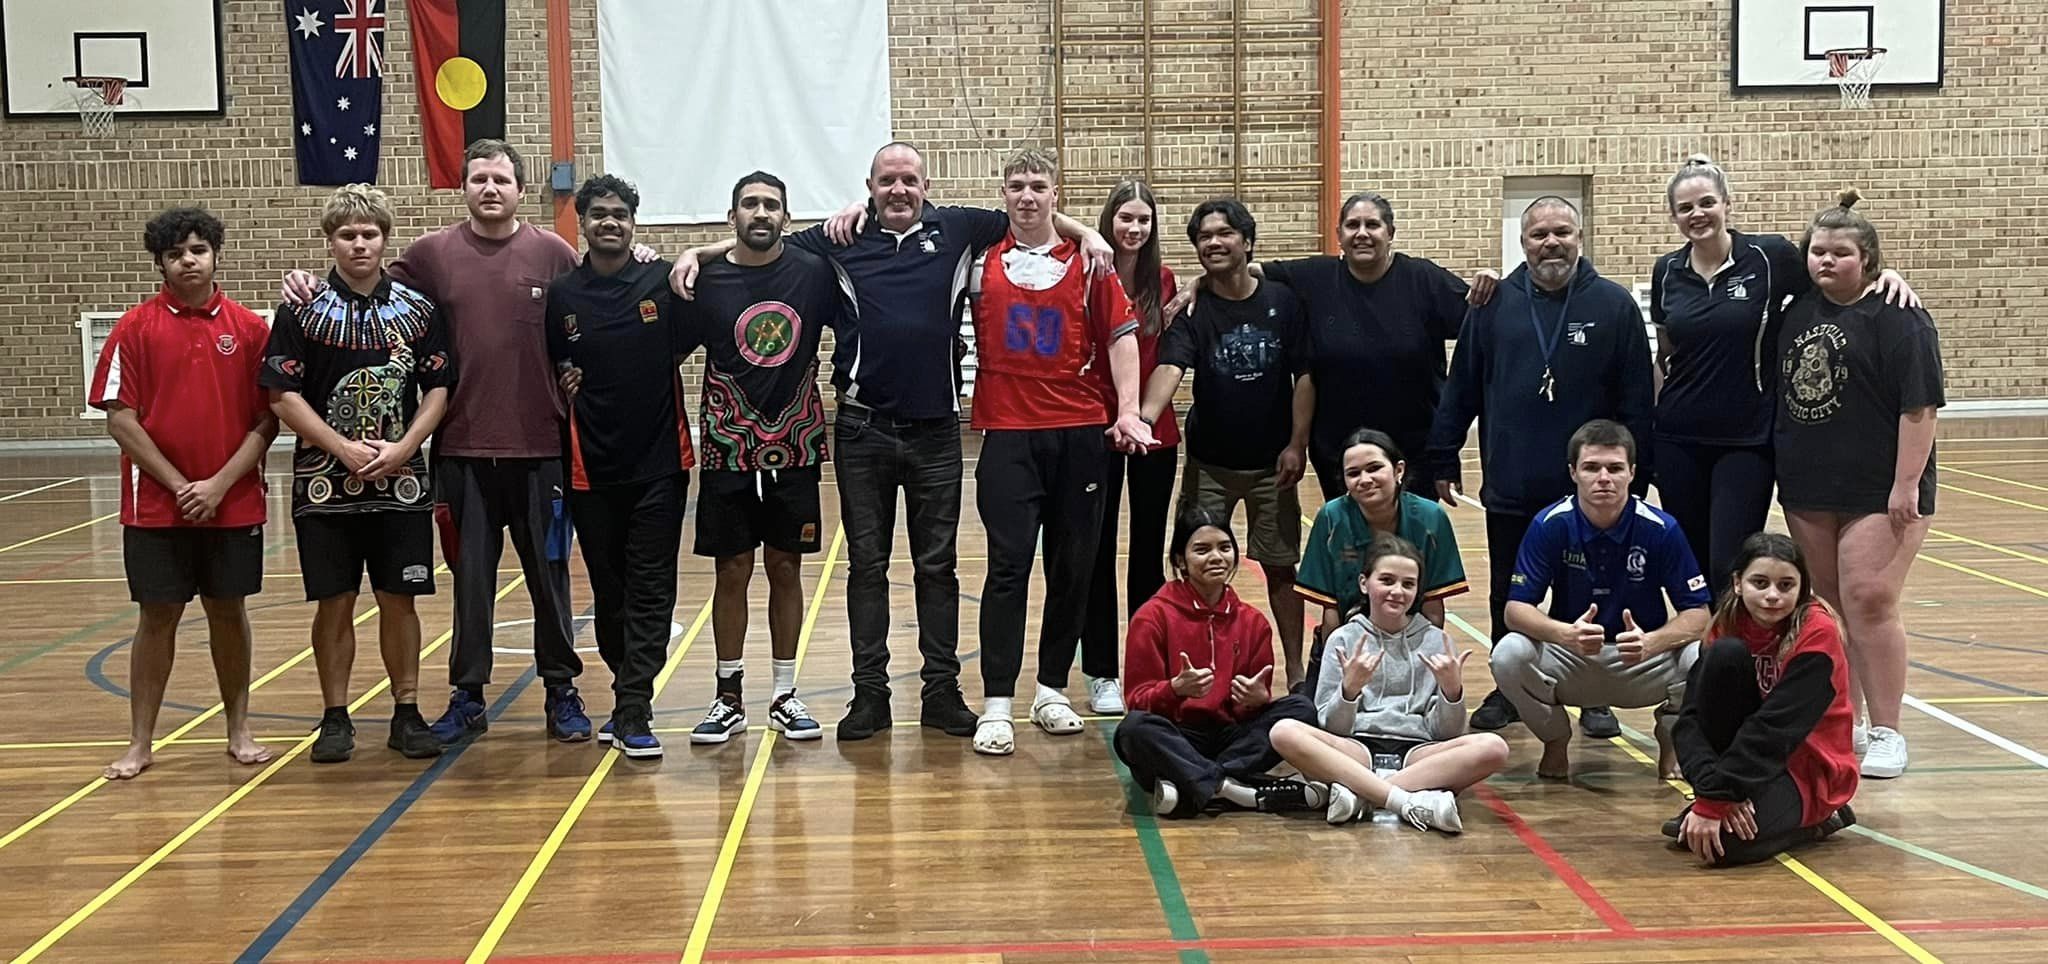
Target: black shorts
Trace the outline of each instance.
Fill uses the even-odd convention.
[[[236,599],[260,593],[263,570],[263,530],[261,526],[226,528],[204,527],[147,528],[124,526],[124,565],[132,601],[144,604],[188,603],[196,596],[217,599]]]
[[[428,511],[382,511],[363,513],[308,514],[294,518],[307,600],[317,601],[360,591],[362,577],[366,569],[373,590],[410,597],[435,593],[433,553],[434,518]]]
[[[1362,737],[1353,735],[1353,739],[1366,748],[1372,757],[1372,766],[1377,771],[1396,771],[1406,767],[1409,756],[1416,750],[1433,744],[1429,741],[1418,741],[1380,737]]]
[[[719,558],[748,554],[761,545],[789,553],[817,553],[820,549],[820,469],[819,465],[752,472],[705,470],[700,471],[694,554]]]

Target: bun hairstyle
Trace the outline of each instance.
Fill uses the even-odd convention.
[[[1724,204],[1731,199],[1725,173],[1710,156],[1703,153],[1695,153],[1687,157],[1667,184],[1667,208],[1675,214],[1675,191],[1680,185],[1696,178],[1705,178],[1710,180],[1718,197]]]
[[[1878,231],[1869,219],[1852,208],[1863,198],[1859,191],[1852,186],[1837,193],[1835,206],[1824,209],[1813,218],[1801,242],[1801,251],[1810,250],[1815,232],[1821,230],[1844,230],[1854,232],[1863,263],[1863,279],[1866,283],[1874,280],[1884,268]]]

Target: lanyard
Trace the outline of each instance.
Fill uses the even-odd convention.
[[[1559,316],[1547,337],[1538,316],[1533,279],[1525,274],[1525,293],[1527,297],[1531,323],[1544,361],[1544,367],[1538,393],[1545,401],[1554,401],[1554,380],[1551,367],[1551,360],[1562,336],[1568,314],[1572,291],[1568,282]]]

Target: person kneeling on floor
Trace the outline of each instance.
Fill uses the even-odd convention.
[[[1312,724],[1315,709],[1303,695],[1272,696],[1272,628],[1263,614],[1240,599],[1228,585],[1238,568],[1238,545],[1225,514],[1191,507],[1177,520],[1168,556],[1177,578],[1167,583],[1132,617],[1126,640],[1127,715],[1117,727],[1113,746],[1139,786],[1151,794],[1155,811],[1162,816],[1191,817],[1214,804],[1267,811],[1316,810],[1327,806],[1323,786],[1264,775],[1282,761],[1270,738],[1277,725]]]
[[[1359,580],[1365,607],[1330,635],[1320,667],[1315,700],[1319,724],[1289,721],[1273,728],[1274,747],[1307,778],[1328,784],[1327,822],[1341,824],[1368,817],[1375,807],[1387,809],[1418,829],[1462,832],[1454,794],[1485,779],[1504,765],[1510,752],[1504,739],[1492,733],[1467,734],[1462,671],[1473,651],[1455,654],[1445,633],[1412,607],[1420,588],[1421,554],[1408,540],[1382,532],[1366,548]]]

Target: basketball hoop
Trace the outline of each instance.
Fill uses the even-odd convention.
[[[89,137],[103,137],[111,133],[118,106],[122,103],[127,82],[126,78],[107,76],[70,76],[62,79],[72,87],[84,134]]]
[[[1870,106],[1869,91],[1887,52],[1885,47],[1833,48],[1825,52],[1829,76],[1837,82],[1841,96],[1841,106],[1845,108],[1865,108]]]

